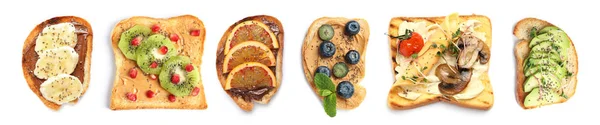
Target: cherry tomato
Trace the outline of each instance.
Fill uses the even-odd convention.
[[[409,57],[413,54],[417,53],[423,48],[424,44],[423,39],[421,35],[415,32],[412,32],[410,37],[408,39],[402,40],[399,41],[398,50],[398,52],[404,56],[405,57]]]

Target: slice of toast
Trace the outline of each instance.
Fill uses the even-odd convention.
[[[207,105],[201,78],[198,85],[199,91],[197,96],[189,96],[177,97],[175,102],[170,102],[168,98],[170,93],[162,88],[158,80],[153,80],[147,75],[140,71],[136,78],[130,78],[129,73],[130,69],[138,67],[136,61],[127,59],[118,47],[120,37],[123,32],[136,25],[141,25],[151,27],[156,24],[161,28],[158,32],[167,37],[171,34],[175,33],[180,37],[174,46],[180,55],[189,57],[191,62],[201,70],[201,67],[205,36],[205,28],[203,22],[195,16],[189,15],[183,15],[166,19],[136,16],[121,21],[115,26],[111,34],[112,46],[115,58],[116,70],[111,98],[110,109],[116,110],[129,109],[154,109],[158,108],[171,109],[206,109]],[[137,96],[137,101],[132,101],[127,98],[126,93],[135,93]],[[153,98],[149,98],[145,95],[147,90],[152,90],[155,94]],[[190,34],[193,30],[199,31],[196,37]]]
[[[532,18],[526,18],[519,21],[515,26],[513,32],[514,35],[518,40],[515,46],[514,50],[516,61],[516,70],[517,76],[516,83],[516,98],[518,103],[522,108],[526,109],[530,109],[539,107],[540,106],[532,107],[526,107],[524,104],[524,100],[527,94],[523,90],[523,85],[526,78],[524,74],[524,62],[529,54],[530,51],[529,44],[532,38],[530,35],[531,33],[531,29],[535,27],[539,30],[545,27],[554,25],[546,21],[540,19]],[[578,64],[578,60],[576,50],[572,41],[571,43],[571,49],[569,49],[569,57],[573,57],[567,62],[570,62],[569,66],[572,66],[573,71],[569,81],[571,82],[567,88],[571,88],[572,90],[566,93],[567,97],[572,97],[575,93],[577,82]],[[562,97],[557,103],[562,103],[568,100]]]
[[[216,54],[216,65],[217,75],[220,82],[224,90],[225,90],[226,81],[228,73],[223,73],[223,62],[226,55],[224,53],[225,44],[229,35],[236,26],[246,21],[256,21],[261,22],[268,26],[275,36],[277,41],[280,47],[274,51],[272,50],[275,55],[276,61],[276,67],[270,67],[274,74],[276,78],[276,83],[275,87],[262,97],[263,98],[258,100],[253,100],[249,102],[238,96],[233,96],[231,92],[227,91],[226,92],[233,100],[239,107],[245,111],[251,111],[254,105],[253,101],[263,104],[267,104],[278,90],[281,84],[282,80],[282,67],[284,43],[284,30],[282,25],[280,21],[274,17],[266,15],[257,15],[255,16],[247,17],[233,24],[226,30],[224,34],[220,40]]]
[[[315,70],[320,66],[326,66],[332,71],[335,64],[339,62],[345,62],[344,57],[347,52],[351,50],[355,50],[359,52],[360,56],[360,61],[356,64],[347,64],[349,71],[347,75],[342,78],[338,78],[332,75],[331,79],[336,86],[343,81],[348,81],[354,85],[354,92],[351,98],[345,99],[338,96],[336,100],[337,108],[344,109],[353,109],[359,106],[366,96],[366,89],[359,84],[365,75],[366,50],[370,33],[367,21],[363,19],[351,19],[340,17],[321,17],[323,18],[316,19],[310,26],[305,37],[302,49],[302,62],[305,76],[309,84],[315,93],[315,94],[319,95],[314,80]],[[318,32],[319,28],[325,24],[330,24],[334,29],[334,37],[330,40],[336,47],[336,52],[333,57],[325,58],[319,55],[319,47],[323,40],[319,39]],[[353,36],[344,35],[345,24],[352,20],[357,21],[360,26],[360,32]],[[322,101],[323,97],[319,96]]]
[[[484,110],[488,110],[493,106],[494,100],[493,92],[487,72],[481,74],[480,80],[484,86],[484,90],[477,96],[471,99],[455,99],[449,96],[444,96],[441,94],[436,94],[422,93],[421,96],[414,100],[405,99],[397,94],[403,90],[399,87],[392,87],[389,92],[388,99],[388,105],[391,109],[400,110],[416,108],[422,106],[441,101],[447,102],[464,107]],[[436,24],[442,24],[446,17],[396,17],[391,19],[388,33],[395,35],[399,33],[399,26],[403,21],[412,22],[425,21],[427,25]],[[463,22],[469,20],[477,20],[482,23],[481,27],[475,29],[475,31],[486,33],[484,42],[491,50],[491,42],[492,38],[491,34],[492,29],[490,20],[488,17],[480,15],[460,15],[457,22]],[[392,72],[394,76],[398,73],[394,69],[397,65],[395,58],[397,53],[396,44],[397,38],[388,37],[390,44],[390,51],[392,67]],[[489,68],[489,62],[485,65]],[[430,71],[427,68],[427,71],[422,71],[425,72]]]
[[[71,16],[63,16],[59,17],[55,17],[47,20],[39,24],[32,30],[27,38],[24,43],[23,50],[22,63],[23,73],[29,87],[47,107],[53,110],[59,110],[61,106],[55,103],[49,101],[45,99],[42,95],[40,91],[40,85],[46,80],[37,78],[32,71],[35,69],[36,63],[39,57],[34,49],[36,44],[36,40],[38,36],[43,30],[46,26],[62,23],[73,23],[78,31],[76,31],[77,37],[78,37],[77,44],[74,48],[79,56],[79,60],[74,72],[71,74],[75,76],[83,83],[83,88],[82,97],[86,91],[89,85],[90,79],[90,71],[93,34],[91,25],[84,19],[79,17]],[[78,99],[71,102],[73,104],[77,103]]]

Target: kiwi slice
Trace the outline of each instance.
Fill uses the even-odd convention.
[[[136,48],[138,48],[144,40],[143,39],[147,37],[151,34],[152,30],[148,27],[140,25],[135,25],[135,26],[122,33],[119,41],[118,46],[121,51],[125,56],[127,59],[136,60],[137,56],[136,55]],[[132,41],[137,38],[137,42],[134,44]]]
[[[173,56],[164,64],[162,70],[159,75],[160,84],[162,88],[166,90],[172,94],[176,96],[184,96],[189,95],[195,86],[199,84],[200,79],[200,75],[197,67],[193,65],[188,57],[182,56]]]
[[[166,37],[160,34],[150,35],[136,50],[137,60],[137,64],[144,73],[149,74],[159,74],[161,70],[162,65],[171,57],[177,54],[173,43]]]

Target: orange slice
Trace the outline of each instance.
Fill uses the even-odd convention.
[[[268,26],[261,22],[250,20],[252,21],[246,21],[241,23],[237,25],[233,28],[231,33],[228,35],[226,43],[225,42],[224,54],[228,54],[231,48],[243,42],[248,41],[257,41],[263,43],[269,47],[275,49],[279,48],[279,45],[277,40],[276,37]]]
[[[229,53],[225,56],[223,66],[223,73],[226,73],[230,71],[235,67],[246,62],[256,62],[261,63],[268,66],[275,66],[276,62],[276,60],[272,51],[267,46],[262,43],[254,41],[247,41],[239,44],[232,48]]]
[[[276,78],[272,71],[268,67],[263,64],[255,62],[249,62],[236,66],[228,76],[226,81],[225,90],[228,90],[232,88],[240,88],[251,89],[257,87],[275,87]]]

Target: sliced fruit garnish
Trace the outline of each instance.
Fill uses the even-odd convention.
[[[199,36],[200,34],[200,30],[192,30],[191,32],[190,30],[190,35],[193,36]]]
[[[236,45],[246,41],[258,41],[265,44],[266,45],[270,48],[279,48],[279,45],[276,37],[269,27],[264,24],[264,23],[256,21],[245,21],[235,26],[232,30],[232,31],[227,38],[227,40],[225,44],[224,53],[224,54],[228,54],[228,53],[232,47],[236,46]]]
[[[146,95],[148,98],[153,98],[155,94],[152,90],[147,90]]]
[[[273,66],[276,64],[276,60],[272,51],[265,45],[259,42],[253,41],[248,41],[239,44],[232,48],[230,53],[228,53],[225,57],[223,65],[223,72],[226,73],[232,70],[233,68],[234,67],[246,62],[256,62],[261,63],[268,66]]]
[[[192,71],[187,72],[185,68],[188,64],[189,66],[191,62],[189,58],[184,56],[174,56],[165,63],[158,77],[160,82],[161,87],[167,91],[171,94],[178,97],[190,95],[195,87],[199,84],[201,80],[199,70],[194,66]]]
[[[137,95],[133,93],[129,92],[127,93],[126,94],[126,98],[131,101],[136,101],[137,99]]]
[[[171,94],[171,95],[168,96],[168,100],[171,102],[175,102],[176,101],[176,97],[175,96]]]
[[[157,24],[156,24],[151,27],[152,31],[152,32],[157,33],[159,30],[160,32],[160,26]]]
[[[80,80],[76,77],[66,74],[62,74],[52,77],[51,77],[40,85],[40,92],[45,99],[49,101],[60,105],[65,103],[70,102],[80,97],[83,91],[83,86]]]
[[[137,69],[135,68],[131,68],[129,72],[129,76],[132,78],[136,78],[137,74]]]
[[[197,96],[199,93],[200,89],[198,87],[194,87],[194,89],[192,91],[191,95],[193,96]]]
[[[179,36],[176,34],[171,34],[170,36],[170,40],[173,42],[177,43],[179,39]]]
[[[236,66],[231,72],[228,76],[226,81],[225,90],[228,90],[232,88],[236,88],[251,89],[261,87],[275,87],[276,83],[276,78],[272,71],[265,65],[257,62],[249,62]]]

